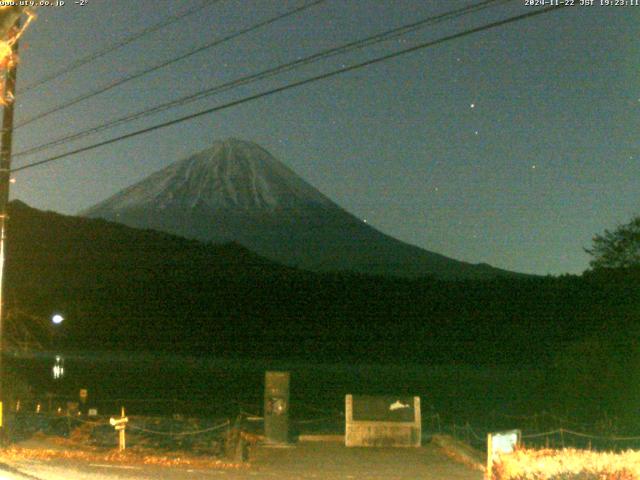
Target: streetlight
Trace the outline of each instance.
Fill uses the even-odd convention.
[[[53,376],[54,380],[58,380],[62,378],[64,375],[64,360],[62,356],[56,354],[55,359],[55,363],[52,369]]]
[[[53,367],[53,377],[56,381],[64,376],[64,358],[60,355],[55,355],[55,363]],[[56,313],[52,315],[51,320],[54,325],[60,325],[64,321],[64,317],[60,313]]]

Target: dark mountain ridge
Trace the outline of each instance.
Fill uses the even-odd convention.
[[[173,164],[81,213],[90,218],[102,218],[139,228],[149,228],[203,241],[219,243],[235,241],[265,257],[286,265],[317,271],[348,271],[413,278],[431,275],[443,278],[487,278],[519,275],[484,264],[472,264],[460,261],[404,243],[377,230],[341,208],[260,147],[252,143],[235,139],[228,139],[217,143],[209,149]]]
[[[401,361],[456,362],[539,362],[552,357],[565,343],[606,331],[609,337],[636,321],[639,298],[637,271],[607,276],[471,280],[399,279],[353,274],[316,274],[274,264],[236,244],[211,245],[149,230],[139,230],[110,222],[38,211],[16,201],[11,204],[6,275],[7,305],[14,303],[27,311],[47,318],[55,311],[67,315],[60,341],[72,350],[98,349],[164,351],[256,358],[293,358],[376,362]]]

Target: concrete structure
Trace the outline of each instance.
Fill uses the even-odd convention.
[[[345,406],[346,425],[345,430],[345,443],[346,447],[366,446],[421,447],[421,414],[419,397],[393,396],[346,395]]]
[[[264,429],[267,442],[272,443],[288,443],[289,439],[289,390],[290,376],[289,372],[266,371],[265,376],[264,407]]]

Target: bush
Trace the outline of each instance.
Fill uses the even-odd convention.
[[[495,480],[640,480],[640,452],[630,451],[619,453],[608,453],[577,450],[573,449],[555,450],[539,450],[523,449],[507,455],[501,455],[494,463],[493,471]]]

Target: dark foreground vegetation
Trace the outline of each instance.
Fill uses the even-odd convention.
[[[182,353],[187,355],[253,359],[284,359],[331,363],[437,364],[500,365],[506,369],[529,367],[546,372],[549,397],[568,411],[578,404],[590,411],[637,414],[629,405],[640,405],[640,348],[640,269],[601,270],[580,276],[504,278],[490,280],[446,281],[430,278],[407,280],[340,273],[315,274],[277,265],[253,254],[237,244],[208,245],[152,231],[141,231],[106,222],[41,212],[16,202],[12,203],[7,260],[7,305],[46,319],[54,312],[63,312],[67,319],[55,341],[67,351],[108,350]]]

